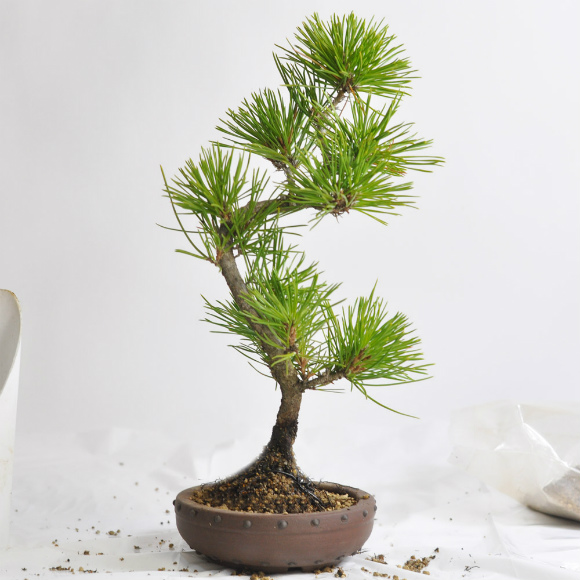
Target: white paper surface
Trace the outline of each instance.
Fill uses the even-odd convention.
[[[88,432],[70,437],[25,435],[17,443],[10,549],[0,553],[0,579],[18,580],[38,578],[70,578],[72,571],[53,568],[97,571],[90,578],[124,579],[135,578],[173,578],[230,576],[232,571],[208,562],[191,551],[176,532],[172,502],[177,492],[206,478],[215,478],[230,460],[230,455],[247,455],[247,445],[256,446],[252,438],[218,446],[212,457],[197,457],[194,446],[150,433],[118,429]],[[450,449],[444,424],[410,421],[395,444],[368,447],[368,436],[379,442],[377,433],[367,434],[366,442],[352,442],[352,435],[337,434],[338,441],[352,457],[359,481],[341,481],[374,492],[379,507],[374,530],[362,554],[347,559],[342,567],[349,578],[370,580],[374,571],[409,580],[425,576],[398,568],[412,555],[419,557],[437,555],[427,568],[431,578],[444,580],[467,579],[577,580],[580,575],[580,524],[535,512],[488,488],[473,477],[445,461]],[[305,462],[312,466],[314,459],[326,472],[334,459],[319,455],[314,440],[306,447],[303,440],[299,448]],[[389,565],[374,563],[365,558],[382,553]],[[292,574],[296,578],[314,578],[314,574]],[[320,578],[334,578],[329,573]]]

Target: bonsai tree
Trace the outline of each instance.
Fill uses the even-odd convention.
[[[372,291],[346,308],[338,308],[338,284],[324,282],[316,264],[308,264],[303,253],[287,241],[288,229],[297,223],[316,225],[325,217],[339,218],[355,210],[383,223],[384,215],[395,215],[399,208],[414,203],[408,193],[413,184],[403,179],[408,169],[424,171],[441,160],[419,155],[430,143],[411,134],[411,124],[393,122],[402,98],[407,95],[413,72],[399,45],[381,22],[366,22],[352,14],[323,22],[316,13],[297,30],[294,40],[273,56],[282,81],[281,89],[256,91],[236,109],[229,109],[217,128],[224,137],[202,150],[198,163],[189,160],[170,184],[164,177],[165,189],[190,248],[179,251],[210,263],[222,274],[231,294],[228,302],[205,302],[209,322],[240,338],[235,349],[264,368],[280,391],[281,401],[270,440],[257,460],[239,474],[206,487],[196,499],[206,504],[244,510],[286,512],[322,510],[346,505],[318,489],[298,468],[293,451],[303,395],[345,379],[369,400],[388,408],[369,394],[369,386],[400,384],[426,378],[427,370],[418,347],[420,343],[403,314],[388,315],[385,302]],[[274,176],[250,166],[255,156],[269,161]],[[184,215],[192,216],[197,224],[186,227]]]

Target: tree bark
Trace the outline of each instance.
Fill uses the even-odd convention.
[[[223,254],[219,262],[221,269],[223,275],[235,301],[242,310],[251,315],[256,315],[255,311],[250,307],[243,296],[248,293],[247,287],[240,273],[236,263],[233,251],[229,250]],[[268,327],[255,323],[250,322],[255,331],[262,337],[270,339],[271,342],[278,342]],[[273,358],[277,354],[279,350],[262,340],[262,347],[269,357]]]
[[[269,442],[263,452],[261,459],[264,462],[272,469],[285,471],[293,475],[297,475],[298,469],[293,451],[293,446],[296,440],[298,425],[298,420],[302,397],[302,392],[296,387],[283,387],[281,403],[278,412],[276,422],[272,430],[272,434]]]

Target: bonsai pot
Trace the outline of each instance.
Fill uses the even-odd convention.
[[[323,482],[318,485],[326,491],[350,495],[359,501],[349,508],[318,512],[291,514],[274,514],[236,511],[205,506],[190,499],[197,487],[186,489],[179,493],[174,503],[178,530],[190,547],[208,558],[228,567],[258,570],[269,573],[277,573],[298,570],[308,572],[327,566],[339,565],[347,556],[357,553],[371,534],[376,506],[374,497],[361,490],[332,483]]]

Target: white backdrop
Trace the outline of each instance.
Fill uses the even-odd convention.
[[[225,298],[225,285],[214,267],[172,252],[185,244],[179,234],[160,229],[156,224],[174,225],[169,203],[162,195],[161,163],[171,175],[215,136],[216,121],[255,89],[279,84],[271,53],[310,13],[350,12],[356,4],[343,1],[80,1],[0,1],[0,286],[15,291],[24,309],[19,433],[35,430],[69,432],[114,426],[154,430],[185,439],[204,449],[248,431],[266,442],[279,398],[268,380],[259,376],[201,319],[204,315],[200,294]],[[302,240],[309,257],[320,261],[329,281],[342,281],[346,298],[368,293],[376,280],[392,311],[406,312],[422,338],[426,360],[435,363],[432,380],[375,393],[386,404],[424,418],[444,416],[457,407],[502,398],[531,402],[578,399],[579,297],[579,215],[578,190],[579,78],[578,3],[570,1],[394,1],[357,1],[356,14],[386,19],[420,75],[399,119],[415,122],[418,135],[435,140],[431,154],[445,156],[446,166],[415,178],[419,210],[406,210],[386,228],[355,216],[325,223]],[[326,449],[335,426],[356,436],[368,425],[384,427],[385,438],[410,420],[373,407],[346,386],[346,394],[306,394],[301,431],[316,429],[315,446]]]

